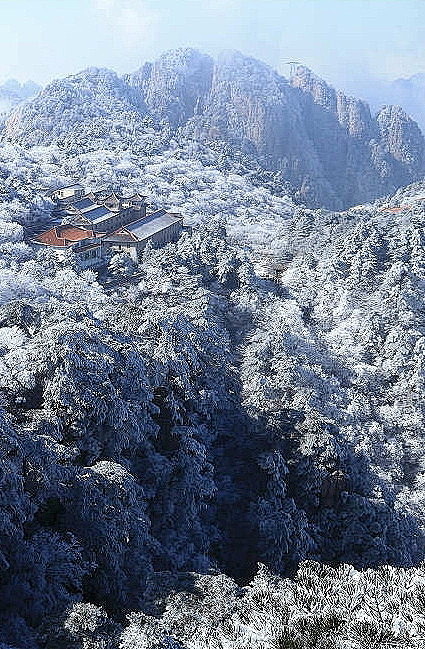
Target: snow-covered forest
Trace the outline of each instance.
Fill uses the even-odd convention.
[[[2,434],[0,524],[0,649],[248,649],[351,649],[425,646],[425,528],[424,399],[425,183],[415,183],[386,198],[340,212],[304,208],[279,171],[267,170],[223,141],[199,142],[161,122],[118,120],[106,110],[53,143],[29,147],[5,139],[0,148],[0,410]],[[89,189],[108,187],[145,194],[149,205],[179,212],[194,229],[161,249],[146,248],[139,264],[119,253],[100,271],[82,270],[71,251],[61,262],[52,250],[37,252],[24,241],[28,228],[49,222],[52,206],[44,190],[67,184],[77,178]]]

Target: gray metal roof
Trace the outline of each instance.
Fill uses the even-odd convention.
[[[147,239],[156,233],[182,220],[181,217],[167,213],[165,210],[159,210],[132,223],[122,226],[140,241]]]
[[[81,213],[93,223],[98,223],[108,219],[109,217],[116,216],[117,212],[113,212],[106,207],[93,204],[92,206],[81,210]]]
[[[79,210],[83,210],[91,206],[95,206],[95,204],[93,200],[89,198],[82,198],[72,204],[73,207],[79,209]]]

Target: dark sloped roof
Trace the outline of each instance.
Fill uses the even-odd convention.
[[[148,239],[155,234],[183,220],[179,214],[171,213],[167,213],[164,209],[160,209],[131,223],[124,225],[115,231],[103,238],[104,241],[110,243],[135,243]]]
[[[85,197],[77,201],[72,204],[72,207],[77,209],[79,210],[83,210],[91,206],[95,205],[94,201],[90,198]]]
[[[79,183],[73,183],[73,184],[66,186],[62,186],[55,189],[51,192],[52,194],[61,190],[75,188],[84,189],[84,187]]]

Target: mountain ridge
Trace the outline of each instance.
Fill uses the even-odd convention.
[[[70,77],[52,82],[33,99],[13,110],[6,123],[2,139],[27,146],[52,144],[83,127],[87,133],[86,145],[90,146],[91,134],[97,132],[99,119],[109,121],[111,128],[121,124],[126,128],[143,131],[147,120],[157,129],[165,129],[170,136],[205,142],[221,141],[256,160],[260,168],[279,172],[296,190],[298,200],[313,208],[343,209],[395,191],[399,187],[419,180],[425,173],[425,140],[417,124],[401,109],[382,109],[374,118],[367,103],[335,90],[305,67],[299,67],[289,81],[266,64],[237,52],[224,52],[215,59],[192,48],[168,51],[152,63],[145,63],[136,73],[120,76],[106,69],[90,68]],[[109,130],[106,124],[104,138]]]

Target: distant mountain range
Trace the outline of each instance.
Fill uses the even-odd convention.
[[[385,101],[402,105],[407,112],[416,120],[423,131],[425,131],[425,73],[419,73],[407,78],[400,78],[389,84],[383,94]]]
[[[60,142],[63,137],[73,138],[84,132],[84,147],[90,148],[92,139],[100,136],[107,140],[111,129],[135,133],[146,126],[146,121],[174,137],[224,145],[229,155],[241,153],[250,158],[261,168],[277,172],[293,186],[298,200],[312,207],[324,206],[335,210],[372,200],[425,176],[425,142],[419,127],[399,106],[386,106],[374,117],[365,102],[336,91],[306,68],[300,66],[289,81],[264,63],[236,52],[224,53],[215,60],[191,48],[167,52],[153,63],[146,63],[135,73],[121,77],[109,70],[92,68],[70,77],[52,82],[34,98],[15,108],[6,122],[3,139],[28,146]]]
[[[31,81],[20,84],[16,79],[10,79],[0,85],[0,115],[6,116],[11,110],[25,100],[35,96],[41,89],[41,86]]]

